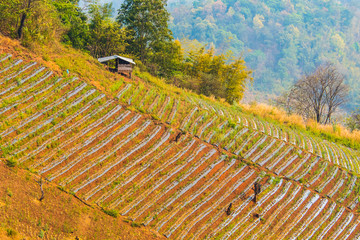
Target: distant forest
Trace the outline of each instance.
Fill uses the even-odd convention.
[[[354,0],[218,0],[169,0],[167,7],[172,16],[169,27],[173,31],[174,37],[180,39],[187,38],[214,47],[218,53],[224,53],[230,50],[236,56],[243,55],[249,67],[254,70],[254,81],[253,88],[258,91],[275,94],[279,94],[286,90],[303,74],[312,72],[317,66],[325,62],[334,63],[340,71],[344,73],[351,88],[347,110],[354,110],[360,108],[360,0]]]

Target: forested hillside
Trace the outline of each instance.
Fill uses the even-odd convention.
[[[347,107],[351,109],[359,108],[360,98],[360,64],[360,24],[359,1],[355,0],[305,0],[256,0],[252,1],[244,0],[203,0],[199,1],[183,0],[168,0],[168,9],[172,16],[170,27],[174,33],[174,37],[180,39],[184,38],[195,39],[202,43],[213,45],[218,53],[230,50],[236,55],[243,54],[247,63],[254,71],[254,80],[253,89],[264,92],[278,94],[290,87],[293,82],[303,74],[313,71],[320,64],[326,62],[333,62],[347,76],[347,83],[351,86],[350,101]]]

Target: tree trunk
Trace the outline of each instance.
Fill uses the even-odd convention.
[[[320,120],[321,116],[320,114],[317,110],[316,115],[316,119],[317,123],[320,123],[321,119]]]
[[[26,13],[23,13],[21,17],[20,25],[17,32],[18,34],[18,39],[21,39],[22,37],[23,29],[26,17]]]
[[[26,8],[21,17],[20,24],[17,32],[18,34],[18,39],[21,39],[23,35],[23,29],[25,25],[25,21],[27,16],[27,12],[28,12],[31,6],[31,4],[33,0],[28,0]]]

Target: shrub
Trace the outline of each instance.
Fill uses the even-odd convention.
[[[17,161],[12,159],[8,159],[7,161],[6,159],[6,164],[7,166],[12,168],[16,166],[17,165]]]
[[[12,197],[13,195],[12,191],[8,188],[7,187],[6,192],[9,197]]]
[[[41,229],[38,235],[41,239],[44,238],[45,234],[45,232]]]
[[[118,211],[113,209],[105,209],[102,211],[108,215],[113,217],[116,218],[118,217]]]
[[[62,227],[63,232],[68,233],[73,233],[77,230],[73,228],[71,223],[65,222]]]
[[[7,236],[11,237],[15,237],[17,234],[17,232],[15,230],[11,229],[7,229],[6,228]]]
[[[131,225],[133,227],[141,227],[141,224],[140,224],[136,222],[132,222]]]
[[[234,129],[236,127],[236,123],[235,123],[230,120],[228,124],[229,127]]]

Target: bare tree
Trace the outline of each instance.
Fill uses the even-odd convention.
[[[360,110],[356,111],[358,112],[353,112],[346,120],[346,126],[351,130],[349,131],[354,131],[356,129],[360,130]]]
[[[326,70],[325,72],[325,76],[327,80],[328,86],[326,90],[325,100],[327,105],[327,112],[325,120],[325,124],[330,123],[332,114],[334,113],[337,108],[347,102],[347,97],[349,93],[349,88],[345,83],[345,79],[344,75],[343,75],[337,71],[335,67],[331,65],[328,65]]]
[[[286,100],[282,99],[282,104],[286,106],[287,111],[301,115],[306,120],[310,118],[315,120],[319,123],[326,124],[331,122],[331,118],[336,109],[347,101],[349,89],[345,82],[345,78],[343,74],[339,73],[333,64],[328,63],[318,67],[314,73],[306,75],[297,81],[288,94]]]

